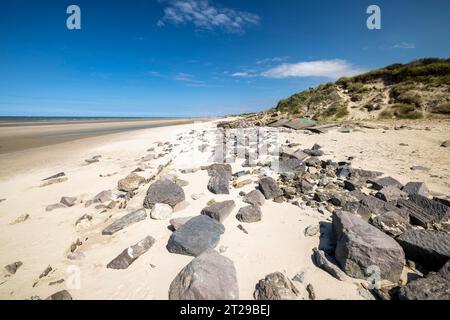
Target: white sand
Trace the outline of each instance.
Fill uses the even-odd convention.
[[[102,213],[93,206],[86,208],[78,201],[91,199],[100,191],[117,188],[117,181],[135,169],[156,141],[176,141],[176,133],[212,126],[208,123],[148,129],[84,139],[0,156],[2,171],[0,179],[0,199],[7,198],[0,205],[0,267],[21,260],[23,265],[16,274],[6,277],[3,267],[0,276],[0,299],[26,299],[36,295],[42,298],[66,288],[75,299],[167,299],[169,284],[178,273],[193,257],[169,253],[165,247],[171,233],[168,221],[145,220],[128,227],[112,236],[101,236],[101,230],[117,218],[142,206],[142,202],[149,184],[140,187],[138,195],[129,201],[127,209],[115,208]],[[303,209],[286,203],[279,204],[269,201],[262,207],[263,221],[253,224],[244,224],[249,234],[245,234],[236,227],[240,223],[233,217],[243,204],[238,194],[240,190],[249,191],[254,188],[254,184],[240,189],[231,189],[231,195],[213,195],[206,188],[208,177],[205,170],[183,175],[177,171],[178,167],[188,167],[189,154],[174,154],[151,162],[153,169],[148,169],[142,174],[147,177],[172,156],[178,157],[174,163],[166,169],[166,173],[177,173],[178,177],[190,183],[184,189],[189,206],[174,213],[174,217],[197,215],[210,199],[220,200],[235,199],[237,206],[224,223],[226,231],[216,249],[227,248],[223,254],[234,261],[237,272],[241,299],[251,299],[256,283],[270,272],[283,271],[291,278],[300,271],[306,271],[305,284],[312,283],[318,299],[362,299],[357,292],[357,281],[345,283],[337,280],[313,265],[311,258],[312,250],[319,242],[319,236],[307,238],[303,234],[306,227],[330,217],[309,209]],[[440,140],[449,133],[447,124],[428,131],[394,131],[370,130],[348,134],[331,132],[324,135],[306,135],[301,132],[291,135],[291,141],[297,140],[306,148],[316,142],[323,145],[328,158],[345,161],[345,156],[355,156],[354,164],[363,168],[384,171],[405,182],[416,178],[425,180],[434,192],[449,194],[449,151],[439,147]],[[127,247],[136,243],[149,235],[157,240],[150,250],[138,259],[126,270],[108,270],[105,265]],[[46,206],[58,202],[61,196],[74,196],[78,198],[76,206],[45,212]],[[76,250],[85,253],[85,258],[75,261],[66,259],[71,244],[78,238],[85,243]],[[64,170],[69,180],[41,188],[42,179]],[[81,281],[78,290],[71,284],[73,265],[79,268]],[[428,173],[412,173],[408,168],[412,165],[423,165],[432,168]],[[92,214],[93,220],[75,228],[75,222],[84,214]],[[98,163],[86,165],[83,160],[98,154],[103,156]],[[13,225],[9,224],[25,212],[31,216],[27,221]],[[39,276],[49,264],[55,271],[39,280]],[[203,197],[195,201],[190,196],[195,193],[205,193]],[[65,279],[63,283],[50,286],[49,282]],[[408,143],[410,147],[397,147],[400,142]],[[442,178],[429,178],[430,172]],[[240,166],[234,163],[233,170],[239,170]],[[297,283],[306,297],[303,285]],[[117,173],[109,177],[98,176]]]

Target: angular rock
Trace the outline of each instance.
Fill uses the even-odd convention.
[[[279,164],[278,171],[281,173],[294,173],[297,171],[301,170],[304,166],[303,162],[301,160],[294,158],[283,158],[279,160]]]
[[[190,217],[186,217],[174,218],[169,221],[174,230],[177,230],[188,221],[194,217],[195,216],[188,216]]]
[[[275,272],[268,275],[263,279],[259,281],[256,287],[254,294],[254,298],[257,300],[298,300],[300,297],[300,293],[290,279],[280,272]]]
[[[267,200],[273,199],[279,197],[283,195],[283,192],[279,187],[277,183],[273,178],[269,177],[264,177],[260,179],[259,184],[259,188]]]
[[[229,179],[227,180],[231,180],[232,176],[232,168],[230,164],[213,164],[205,168],[207,171],[209,176],[225,176]]]
[[[224,233],[225,229],[223,225],[220,222],[205,215],[201,215],[193,218],[188,221],[172,234],[168,241],[167,248],[169,252],[187,255],[195,256],[199,255],[208,249],[214,249],[220,241],[220,236]]]
[[[68,207],[70,207],[74,205],[77,199],[76,197],[63,197],[60,199],[60,203]]]
[[[403,187],[402,191],[408,194],[408,195],[417,194],[421,195],[422,196],[427,197],[429,193],[429,190],[427,186],[424,182],[409,182]]]
[[[450,207],[445,205],[440,202],[432,200],[418,194],[413,194],[409,196],[409,200],[410,200],[428,212],[436,217],[436,221],[439,222],[447,221],[450,217]]]
[[[425,228],[430,228],[436,223],[440,223],[439,218],[435,215],[433,211],[430,211],[423,208],[410,200],[401,199],[397,201],[397,206],[401,209],[407,212],[410,218],[410,223],[413,225],[417,225],[421,226]]]
[[[95,202],[101,202],[99,203],[109,202],[113,200],[112,191],[110,190],[105,190],[96,195],[93,200]]]
[[[58,204],[52,204],[47,206],[45,210],[48,212],[55,210],[55,209],[66,208],[66,206],[65,205],[61,203],[56,203]]]
[[[139,222],[146,219],[147,215],[145,209],[141,209],[136,211],[135,211],[128,214],[122,217],[115,221],[103,230],[102,233],[104,235],[112,235],[117,232],[132,224]]]
[[[366,222],[356,215],[342,211],[333,211],[333,230],[335,234],[337,242],[335,252],[335,256],[340,265],[347,275],[357,278],[366,279],[369,267],[376,266],[380,271],[381,278],[395,282],[399,280],[405,263],[405,256],[402,247],[393,239],[373,226]]]
[[[403,186],[400,182],[393,178],[389,176],[388,177],[384,177],[376,180],[369,180],[368,182],[372,184],[372,188],[376,190],[380,190],[385,187],[389,186],[393,186],[399,188],[397,189],[401,189]]]
[[[368,220],[372,214],[378,215],[390,211],[395,211],[401,214],[400,209],[391,204],[381,200],[373,196],[370,195],[365,197],[360,201],[360,205],[356,212],[366,220]]]
[[[173,209],[170,205],[162,203],[158,203],[154,204],[150,214],[151,218],[157,220],[163,220],[168,219],[172,216],[173,210]]]
[[[348,277],[337,265],[332,257],[327,255],[324,251],[323,251],[316,248],[314,249],[313,260],[316,265],[322,269],[327,272],[335,278],[339,280],[344,281],[348,279]]]
[[[319,157],[324,155],[324,152],[321,150],[304,149],[303,152],[308,155],[311,156]]]
[[[450,300],[450,259],[441,269],[438,273],[431,273],[425,278],[421,278],[414,280],[410,282],[399,290],[398,297],[401,300]]]
[[[398,200],[399,199],[403,199],[407,198],[407,193],[402,191],[398,188],[396,186],[390,185],[385,187],[384,187],[376,193],[375,197],[387,202],[394,202]]]
[[[265,199],[264,195],[258,190],[253,190],[244,196],[243,201],[243,202],[247,203],[251,205],[257,205],[261,206],[264,205]]]
[[[169,300],[235,300],[239,299],[239,292],[235,266],[231,260],[210,249],[206,251],[193,260],[181,270],[172,282],[169,289]]]
[[[59,172],[61,173],[58,173],[49,177],[48,177],[44,179],[41,180],[44,181],[45,181],[54,179],[64,177],[66,176],[64,172]]]
[[[225,175],[212,175],[208,183],[207,188],[211,193],[216,194],[229,194],[229,178]]]
[[[58,292],[57,292],[53,294],[44,300],[71,300],[73,299],[69,292],[67,290],[63,290]]]
[[[377,216],[371,220],[372,225],[391,236],[395,237],[401,234],[410,229],[411,229],[411,225],[409,224],[409,220],[405,218],[396,212],[392,211],[388,211]]]
[[[137,189],[138,189],[141,184],[145,183],[145,178],[133,172],[126,177],[118,181],[118,190],[126,192],[133,191]]]
[[[296,159],[302,161],[308,158],[308,154],[304,153],[303,150],[299,149],[295,151],[292,149],[283,147],[280,151],[280,157],[285,158],[289,158]]]
[[[346,205],[347,204],[345,203],[358,201],[358,199],[349,193],[348,193],[342,192],[344,193],[334,193],[330,199],[328,201],[334,205],[335,206],[341,207]]]
[[[21,261],[17,261],[17,262],[12,263],[5,266],[4,268],[11,274],[15,274],[16,272],[23,264]]]
[[[209,206],[202,209],[201,213],[202,215],[206,215],[220,222],[222,222],[228,217],[235,206],[235,202],[232,200],[228,200],[221,202],[217,202]]]
[[[159,203],[164,203],[169,205],[173,207],[177,204],[185,200],[185,194],[182,188],[175,183],[167,179],[161,179],[150,185],[148,190],[146,196],[144,200],[144,208],[151,208],[154,204]]]
[[[403,248],[407,259],[411,260],[418,263],[422,266],[429,270],[433,270],[435,271],[441,268],[450,258],[450,235],[444,232],[432,230],[410,230],[397,237],[396,239]]]
[[[445,140],[447,141],[442,142],[440,146],[445,148],[449,148],[450,146],[450,140]]]
[[[136,244],[127,248],[107,265],[107,268],[114,269],[124,269],[128,268],[131,264],[143,254],[147,252],[151,248],[155,242],[154,238],[148,235],[146,238],[140,241]]]
[[[247,206],[240,208],[240,209],[236,216],[237,220],[241,222],[248,223],[252,223],[256,222],[261,221],[262,217],[262,213],[260,208],[261,207],[253,205],[249,205],[251,206]]]

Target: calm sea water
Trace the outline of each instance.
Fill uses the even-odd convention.
[[[102,121],[107,121],[144,120],[151,120],[174,119],[179,119],[176,117],[55,117],[33,116],[0,116],[0,123],[19,122],[86,122],[93,121],[91,122]]]

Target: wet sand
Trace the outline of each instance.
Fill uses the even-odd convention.
[[[107,121],[103,120],[95,121],[76,121],[70,122],[66,121],[28,122],[0,122],[0,154],[4,154],[57,144],[71,141],[103,135],[135,130],[162,127],[172,125],[178,125],[192,123],[195,121],[200,121],[203,119],[191,119],[178,119],[133,120],[111,120]]]

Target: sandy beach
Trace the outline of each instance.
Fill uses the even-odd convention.
[[[207,188],[209,177],[207,171],[199,168],[214,163],[210,156],[216,141],[216,121],[183,124],[182,119],[176,125],[91,136],[85,136],[53,143],[41,142],[29,148],[38,131],[43,135],[56,134],[62,130],[58,125],[26,128],[8,127],[0,128],[3,149],[0,160],[0,263],[3,272],[0,276],[0,299],[45,298],[58,291],[67,290],[74,299],[168,299],[169,286],[180,270],[192,260],[192,256],[170,253],[166,247],[172,232],[169,219],[157,220],[149,218],[150,210],[146,209],[147,218],[112,235],[102,235],[102,230],[120,217],[142,208],[146,192],[150,185],[162,177],[181,180],[186,199],[175,207],[172,218],[197,216],[212,198],[216,201],[234,200],[236,205],[227,219],[222,222],[226,229],[215,249],[235,263],[240,299],[253,299],[256,284],[268,274],[279,271],[291,279],[303,273],[302,282],[292,281],[299,290],[298,299],[308,299],[307,283],[314,287],[315,299],[366,299],[361,293],[361,284],[368,284],[365,280],[349,278],[345,281],[340,281],[315,265],[312,258],[313,251],[327,234],[304,235],[307,227],[331,223],[331,212],[300,204],[294,205],[287,201],[280,203],[268,200],[261,206],[262,220],[256,223],[242,223],[235,218],[236,212],[245,205],[239,193],[254,190],[262,173],[268,173],[264,167],[242,167],[243,159],[231,163],[233,173],[246,169],[250,172],[234,181],[251,180],[241,187],[230,187],[230,194],[213,194]],[[338,161],[352,161],[352,167],[380,171],[404,183],[411,181],[424,181],[428,186],[432,196],[450,195],[450,150],[439,145],[449,139],[450,122],[422,122],[412,123],[375,123],[366,128],[356,125],[351,133],[343,133],[334,128],[321,135],[301,130],[282,130],[277,138],[307,149],[317,142],[325,153],[319,159]],[[148,236],[154,237],[155,242],[151,248],[124,270],[107,269],[107,264],[125,249]],[[124,194],[118,190],[118,181],[134,171],[147,180],[136,190],[131,198],[123,198]],[[108,203],[87,203],[104,190],[110,190],[115,203],[108,207]],[[47,211],[48,206],[60,202],[61,197],[75,197],[74,205]],[[13,275],[2,267],[17,261],[23,263]],[[73,125],[73,132],[93,129],[88,125]],[[51,179],[49,184],[43,179],[64,171],[64,178]],[[404,283],[411,270],[405,266],[402,277]],[[97,128],[111,128],[112,124],[97,124]],[[423,166],[429,170],[410,170],[414,166]],[[247,234],[237,226],[242,224]],[[85,160],[94,159],[90,164]]]

